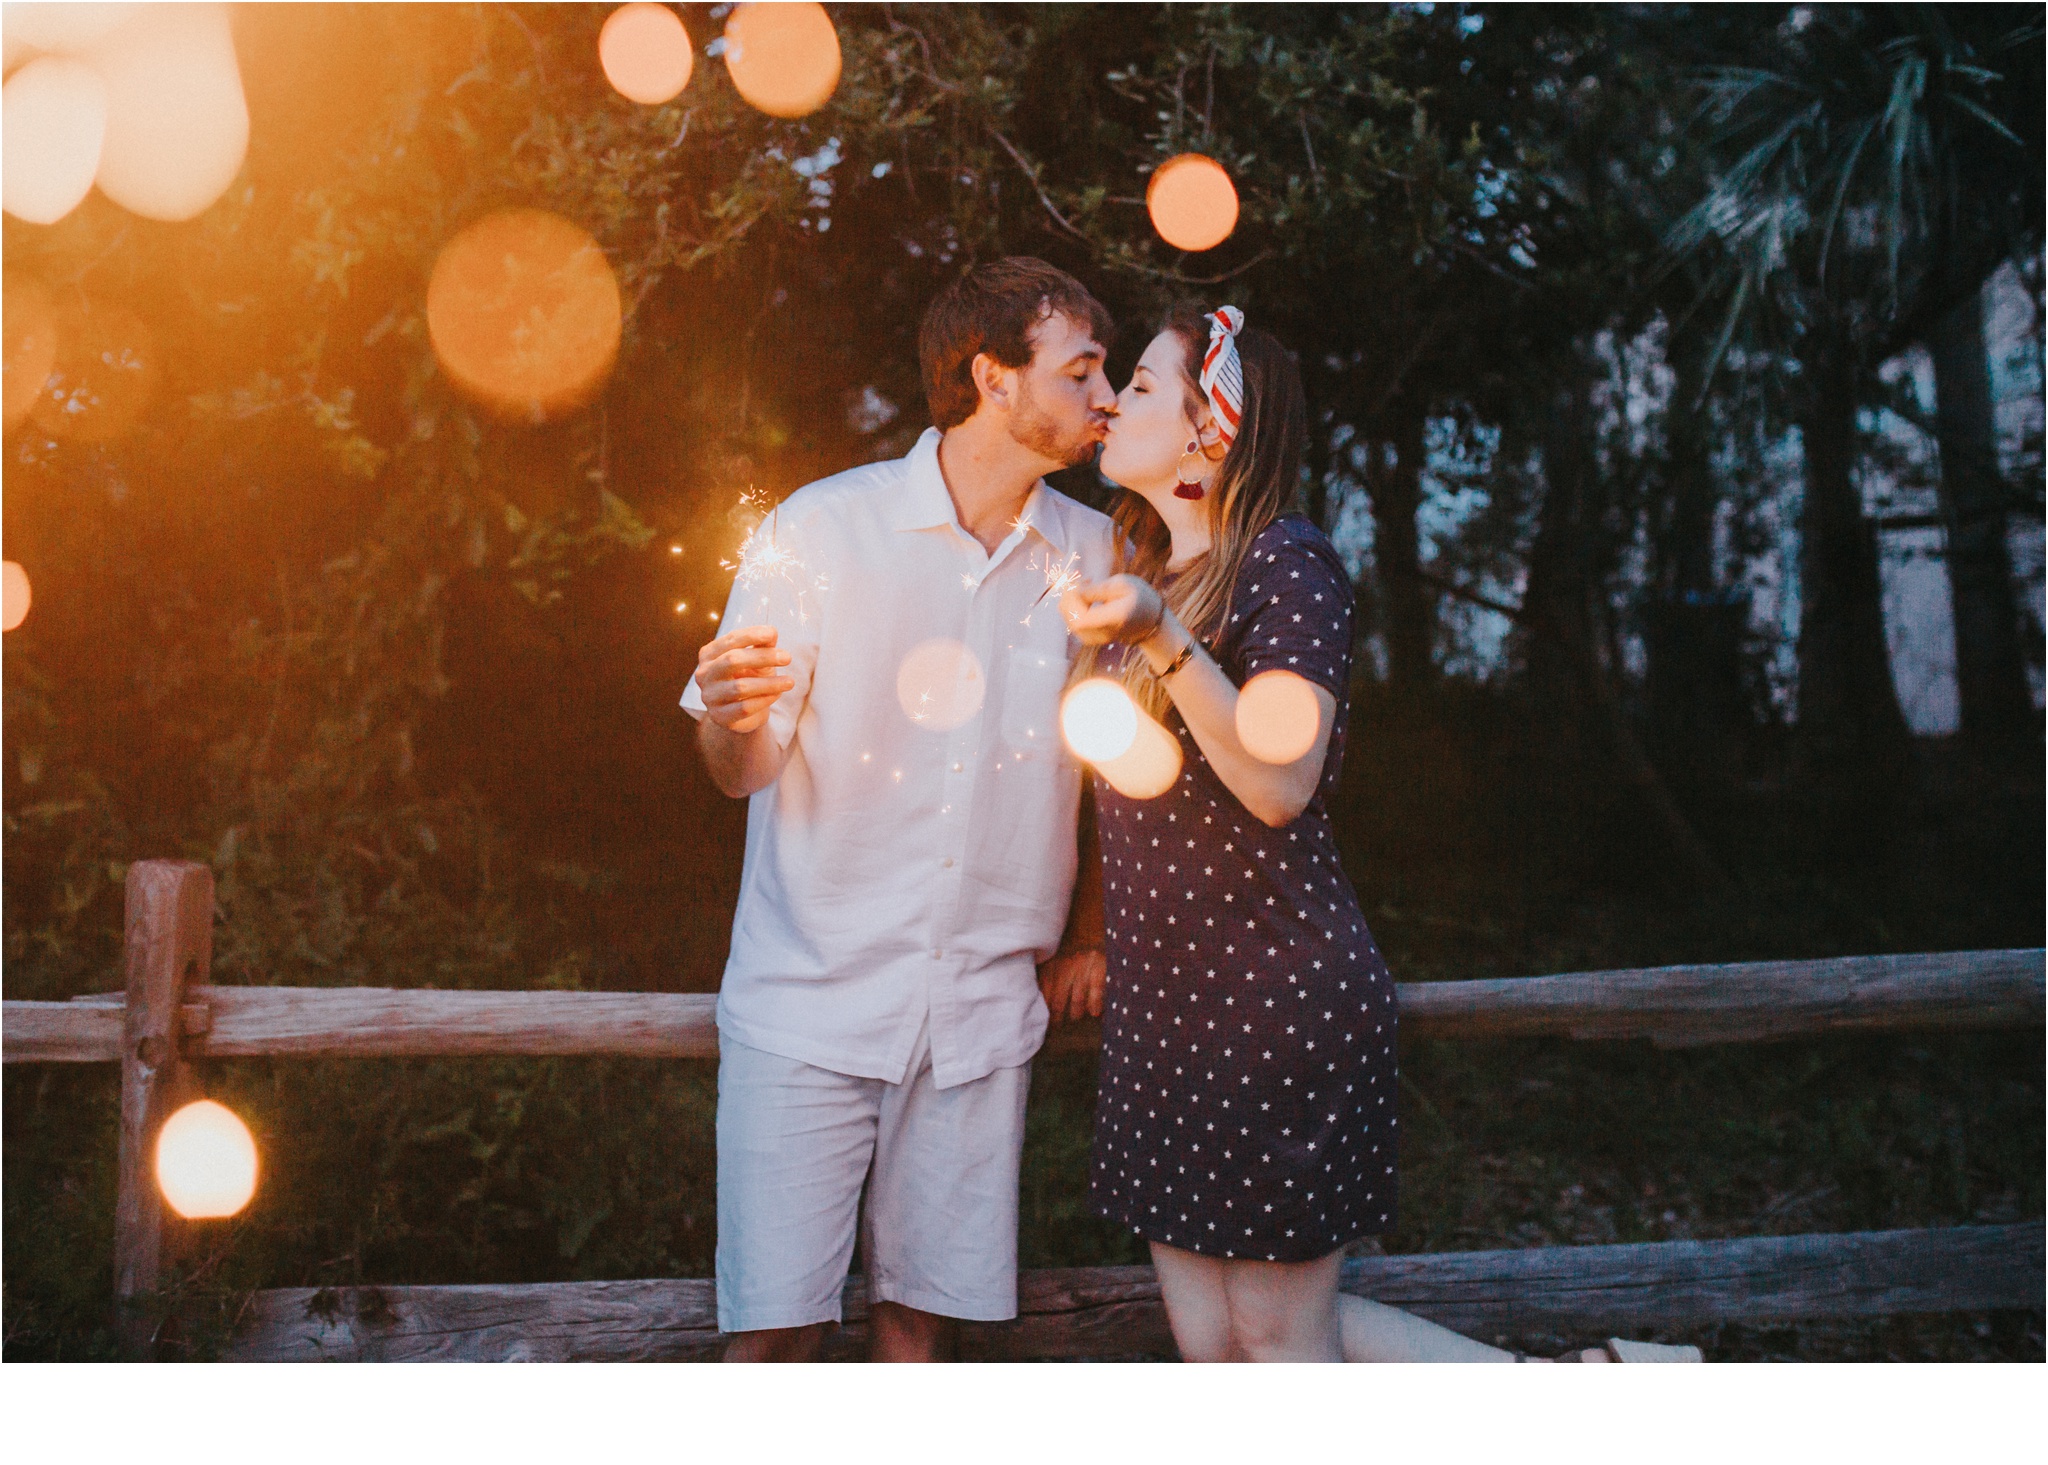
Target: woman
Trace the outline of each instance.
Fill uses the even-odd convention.
[[[1227,306],[1211,315],[1177,314],[1147,347],[1118,403],[1099,465],[1126,492],[1114,509],[1127,573],[1070,591],[1061,606],[1084,649],[1074,676],[1111,675],[1180,739],[1182,772],[1160,798],[1134,801],[1096,778],[1109,956],[1092,1183],[1098,1210],[1148,1240],[1178,1349],[1186,1359],[1510,1360],[1517,1356],[1337,1290],[1345,1245],[1392,1229],[1395,1210],[1395,988],[1341,868],[1325,804],[1338,778],[1344,735],[1354,605],[1347,574],[1323,533],[1286,510],[1299,480],[1307,421],[1298,370],[1280,343]],[[1239,734],[1239,691],[1270,680],[1302,710],[1302,755],[1279,765],[1254,757]]]

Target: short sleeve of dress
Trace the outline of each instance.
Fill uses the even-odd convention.
[[[1342,703],[1348,699],[1354,599],[1348,577],[1329,542],[1308,523],[1283,520],[1261,533],[1247,557],[1236,614],[1242,617],[1238,642],[1244,682],[1269,670],[1289,670],[1330,691]]]

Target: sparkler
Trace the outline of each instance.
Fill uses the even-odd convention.
[[[1038,567],[1045,579],[1045,587],[1019,623],[1028,628],[1036,608],[1050,597],[1056,601],[1081,581],[1082,575],[1078,565],[1078,553],[1073,553],[1062,561],[1055,561],[1049,554]]]
[[[750,588],[772,578],[786,583],[794,591],[799,624],[809,624],[809,594],[823,594],[829,590],[828,576],[812,573],[799,556],[779,542],[775,528],[780,506],[762,511],[762,503],[751,488],[744,493],[732,517],[756,519],[735,560],[721,559],[721,567],[735,573],[735,587]]]

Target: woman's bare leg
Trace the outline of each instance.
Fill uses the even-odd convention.
[[[1339,1293],[1337,1300],[1343,1359],[1348,1362],[1513,1362],[1513,1353],[1478,1342],[1432,1322],[1367,1299]]]
[[[1303,1264],[1230,1259],[1222,1264],[1231,1338],[1240,1354],[1252,1361],[1342,1361],[1337,1284],[1342,1261],[1342,1251]]]
[[[1175,1341],[1184,1362],[1222,1362],[1242,1360],[1232,1342],[1229,1310],[1224,1290],[1223,1270],[1227,1262],[1153,1241],[1150,1250]]]

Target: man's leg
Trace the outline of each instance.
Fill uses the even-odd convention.
[[[725,1362],[814,1362],[818,1360],[823,1341],[833,1325],[828,1323],[817,1323],[800,1327],[759,1329],[734,1333],[721,1359]]]
[[[815,1358],[829,1329],[841,1316],[840,1301],[852,1254],[861,1184],[872,1158],[882,1083],[844,1075],[757,1050],[721,1036],[717,1118],[717,1297],[720,1330],[734,1336],[726,1355],[728,1361],[801,1361]]]
[[[957,1357],[958,1323],[955,1319],[884,1300],[871,1302],[869,1312],[871,1362],[923,1362],[952,1361]]]
[[[1030,1065],[1019,1065],[949,1089],[936,1089],[925,1044],[921,1041],[903,1085],[888,1086],[882,1098],[867,1204],[865,1246],[870,1297],[871,1355],[876,1361],[934,1361],[955,1355],[957,1320],[1006,1320],[1016,1314],[1016,1245],[1018,1178]]]

